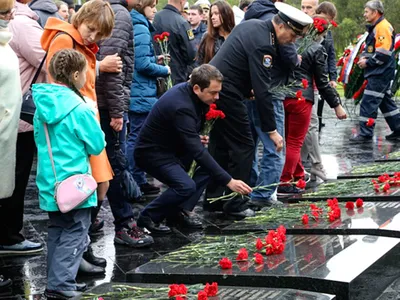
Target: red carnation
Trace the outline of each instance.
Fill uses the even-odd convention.
[[[263,264],[264,262],[264,258],[260,253],[256,253],[254,254],[255,258],[255,263],[258,264]]]
[[[180,296],[176,296],[175,299],[176,300],[184,300],[186,299]]]
[[[218,291],[218,283],[216,282],[214,282],[210,285],[208,282],[206,285],[204,289],[204,290],[206,293],[208,297],[213,297],[217,295]]]
[[[162,36],[157,34],[158,35],[154,35],[153,39],[157,42],[160,42],[158,41],[162,40]]]
[[[302,79],[302,84],[304,89],[308,88],[309,84],[308,85],[308,80],[306,79]]]
[[[305,226],[306,225],[309,223],[309,216],[306,214],[305,213],[302,217],[302,222]]]
[[[338,24],[333,20],[330,22],[332,26],[336,28],[337,26],[338,28]]]
[[[241,261],[246,261],[248,258],[248,252],[246,248],[241,248],[238,253],[236,260]]]
[[[311,211],[312,210],[318,210],[318,207],[314,204],[310,204]],[[329,201],[329,200],[328,199],[328,201]]]
[[[391,184],[387,183],[383,186],[383,191],[386,192],[390,190],[390,185]]]
[[[261,239],[259,238],[257,238],[256,243],[256,248],[257,250],[261,250],[264,246],[264,245]]]
[[[304,189],[306,187],[306,183],[303,179],[299,179],[301,180],[297,180],[299,181],[297,182],[296,187],[301,188],[299,189]]]
[[[296,93],[296,97],[299,101],[302,97],[302,95],[303,95],[301,90],[298,90]]]
[[[353,210],[354,208],[354,203],[349,201],[349,202],[346,203],[345,207],[348,209]]]
[[[311,213],[315,220],[318,221],[319,217],[319,215],[318,211],[312,211],[312,213]]]
[[[183,284],[173,284],[169,286],[170,289],[168,294],[169,298],[179,295],[186,295],[188,290],[187,291],[187,287]]]
[[[363,200],[360,198],[356,200],[356,207],[359,208],[363,207]]]
[[[334,222],[337,218],[334,212],[332,211],[328,213],[328,216],[329,222]]]
[[[198,294],[198,295],[197,299],[200,300],[206,300],[208,299],[207,294],[205,291],[200,291]]]
[[[219,265],[220,265],[222,269],[231,269],[232,267],[232,263],[230,259],[228,258],[223,258],[219,261]]]
[[[375,120],[373,118],[369,118],[367,122],[366,121],[366,125],[367,127],[371,127],[375,124]]]

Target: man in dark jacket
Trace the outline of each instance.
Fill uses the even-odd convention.
[[[110,38],[99,43],[99,51],[96,59],[101,60],[108,55],[118,54],[121,58],[123,63],[122,71],[118,73],[100,73],[96,81],[96,92],[101,122],[101,126],[105,134],[107,144],[106,149],[109,160],[115,174],[114,178],[110,181],[110,185],[107,195],[114,218],[115,229],[116,233],[114,241],[116,243],[126,245],[133,247],[142,247],[153,243],[153,239],[139,230],[133,220],[133,214],[131,206],[127,198],[121,193],[121,187],[122,173],[126,166],[120,166],[116,151],[123,155],[125,151],[123,146],[125,141],[126,129],[124,118],[124,113],[127,112],[130,98],[130,89],[132,80],[134,59],[133,32],[133,26],[129,11],[136,5],[136,0],[109,0],[112,8],[115,14],[115,25]],[[115,148],[118,142],[122,151]]]
[[[250,184],[253,186],[269,186],[279,181],[285,161],[285,153],[282,151],[278,152],[272,140],[270,139],[268,134],[262,131],[259,122],[259,114],[254,101],[246,101],[248,108],[252,131],[255,145],[261,140],[263,147],[263,155],[260,162],[260,172],[258,166],[258,150],[256,146]],[[275,61],[276,61],[271,70],[271,86],[283,86],[287,84],[290,71],[295,69],[300,61],[294,43],[280,46]],[[281,1],[269,0],[256,0],[249,6],[245,16],[245,20],[253,19],[270,20],[279,12],[273,3]],[[270,206],[282,203],[277,201],[276,186],[273,186],[268,189],[253,192],[251,196],[251,204],[257,207]],[[272,96],[277,131],[284,139],[284,125],[285,117],[283,103],[285,96],[283,93],[274,93]]]
[[[196,54],[191,42],[194,38],[193,32],[188,22],[180,15],[187,0],[169,0],[167,5],[161,11],[156,14],[153,24],[156,30],[156,34],[159,34],[163,32],[170,32],[168,47],[171,57],[170,68],[171,66],[171,78],[174,84],[176,84],[187,81],[189,73],[188,67],[194,63],[195,54]]]
[[[227,117],[223,120],[217,120],[211,135],[210,152],[219,164],[235,177],[249,182],[254,153],[254,147],[247,110],[243,100],[250,97],[253,89],[255,98],[258,117],[255,124],[260,126],[262,132],[266,133],[276,148],[277,153],[283,149],[283,138],[278,132],[272,99],[272,95],[269,91],[271,83],[271,71],[276,61],[278,44],[293,43],[298,35],[301,35],[307,26],[312,23],[312,19],[294,7],[281,3],[275,3],[278,9],[283,9],[270,21],[252,20],[246,21],[236,26],[215,57],[211,60],[210,64],[216,66],[226,78],[223,85],[219,106],[225,113]],[[237,197],[229,201],[224,201],[224,205],[205,206],[206,210],[216,211],[221,210],[228,214],[245,217],[254,214],[247,206],[246,200],[241,197]],[[206,198],[213,198],[229,192],[223,187],[215,183],[208,185]],[[255,34],[249,35],[249,31]]]
[[[212,177],[222,185],[226,185],[232,190],[241,194],[247,194],[251,192],[251,188],[241,181],[234,179],[218,165],[208,152],[205,146],[208,142],[208,137],[199,135],[209,105],[218,100],[223,78],[221,73],[213,66],[205,64],[193,70],[190,82],[177,85],[165,93],[154,106],[146,120],[140,133],[135,151],[135,159],[140,167],[157,179],[165,183],[170,188],[144,208],[138,220],[138,225],[144,227],[153,232],[166,233],[170,231],[169,227],[159,224],[166,218],[168,224],[174,225],[178,224],[186,227],[199,228],[202,224],[189,216],[197,203],[210,177]],[[192,178],[186,173],[194,159],[200,167],[195,172]]]
[[[55,17],[60,19],[63,20],[63,19],[58,13],[58,9],[56,4],[51,0],[33,0],[29,5],[30,8],[39,16],[38,23],[44,28],[48,18],[51,17]]]
[[[202,39],[204,34],[207,30],[207,26],[203,21],[202,23],[203,17],[203,11],[200,5],[192,5],[189,10],[188,16],[188,20],[191,26],[194,35],[194,39],[192,41],[193,46],[195,51],[197,52]]]

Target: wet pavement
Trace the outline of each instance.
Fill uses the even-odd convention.
[[[201,207],[196,207],[196,211],[203,219],[206,230],[198,232],[183,232],[176,230],[172,234],[165,237],[155,237],[155,244],[147,249],[134,249],[124,246],[113,244],[114,234],[113,219],[107,200],[101,209],[100,216],[106,222],[102,233],[92,237],[92,245],[96,255],[107,259],[106,273],[101,277],[78,277],[78,282],[85,282],[91,287],[110,282],[125,282],[127,272],[160,256],[198,239],[208,232],[218,233],[224,227],[232,223],[232,220],[223,220],[217,215],[203,213]],[[358,130],[358,123],[353,115],[354,120],[338,121],[334,118],[334,113],[325,104],[324,121],[326,125],[322,130],[320,143],[323,161],[329,179],[335,179],[339,173],[344,173],[350,170],[352,166],[371,162],[391,152],[400,150],[400,142],[396,143],[386,141],[384,136],[391,132],[383,119],[378,119],[374,138],[369,144],[350,144],[347,139]],[[0,273],[9,278],[13,279],[13,285],[9,290],[0,295],[0,299],[46,299],[42,295],[46,285],[46,246],[44,250],[40,255],[30,256],[0,256]],[[39,209],[37,192],[35,184],[35,172],[32,171],[25,202],[25,226],[24,231],[26,238],[43,243],[45,245],[47,237],[47,214]],[[398,281],[393,283],[378,299],[396,299],[400,293],[400,285]],[[141,206],[137,204],[132,204],[134,211],[138,212]],[[175,281],[171,277],[171,282]]]

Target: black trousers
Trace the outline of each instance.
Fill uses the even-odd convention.
[[[14,191],[11,197],[3,199],[0,199],[0,245],[13,245],[21,242],[25,240],[24,236],[20,233],[23,227],[24,199],[27,186],[33,161],[34,153],[36,152],[36,148],[33,136],[33,132],[27,132],[23,133],[19,133],[17,139],[16,162],[15,187]]]
[[[317,112],[319,124],[319,132],[321,131],[322,127],[322,118],[323,110],[325,101],[321,96],[318,102]]]
[[[221,99],[217,101],[218,108],[225,112],[226,118],[222,120],[217,120],[211,133],[210,138],[209,151],[219,165],[223,168],[235,179],[239,179],[249,184],[254,155],[255,147],[251,131],[247,108],[242,100]],[[238,212],[247,209],[247,198],[237,197],[228,201],[218,201],[211,204],[206,200],[204,202],[204,210],[211,211]],[[216,182],[211,180],[207,186],[206,195],[206,199],[220,196],[231,193],[232,191]]]

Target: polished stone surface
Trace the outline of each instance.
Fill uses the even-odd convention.
[[[220,258],[227,256],[234,261],[236,255],[230,252],[232,242],[238,248],[246,246],[252,254],[255,250],[255,238],[263,236],[255,234],[254,236],[228,236],[206,237],[198,242],[179,249],[176,253],[172,252],[137,268],[127,274],[127,280],[133,282],[168,283],[171,277],[180,282],[193,284],[199,281],[217,281],[221,285],[244,286],[248,285],[262,287],[266,284],[270,287],[303,289],[311,291],[327,293],[336,295],[340,299],[364,300],[375,299],[400,273],[400,262],[396,261],[400,254],[400,239],[385,237],[355,235],[329,236],[303,235],[287,236],[285,252],[279,255],[268,256],[263,265],[255,265],[251,255],[248,262],[234,262],[232,270],[222,270],[218,264]],[[375,278],[371,274],[378,272],[384,272],[388,266],[395,266],[397,271],[394,275],[382,278],[379,283],[375,283],[374,291],[362,292],[362,287]],[[203,254],[200,248],[207,248],[207,254]],[[224,252],[221,248],[230,248]],[[185,256],[184,252],[192,254]]]
[[[348,172],[353,166],[372,162],[400,149],[400,143],[385,140],[384,136],[390,132],[385,122],[381,119],[377,120],[374,139],[370,143],[364,144],[350,144],[348,138],[358,130],[358,123],[356,115],[345,121],[339,121],[335,119],[333,111],[325,104],[324,119],[326,126],[322,129],[320,141],[323,163],[329,179],[336,179],[338,174]],[[93,238],[95,254],[107,259],[106,275],[98,278],[86,277],[78,277],[78,282],[86,282],[91,287],[110,282],[126,282],[126,273],[131,270],[171,251],[188,244],[204,235],[203,231],[195,232],[177,231],[165,238],[155,237],[155,243],[151,248],[138,250],[123,246],[113,244],[114,233],[113,218],[108,205],[107,200],[100,213],[101,218],[105,220],[106,225],[102,233]],[[46,250],[39,255],[12,257],[0,256],[0,273],[13,279],[14,285],[4,293],[0,292],[0,299],[45,299],[42,295],[46,285]],[[46,244],[47,232],[47,214],[39,209],[37,191],[35,185],[35,173],[33,170],[25,200],[25,233],[27,238]],[[223,228],[229,225],[234,221],[218,214],[205,214],[199,205],[195,210],[203,220],[207,232],[220,233]],[[374,283],[387,278],[400,278],[397,274],[398,268],[389,266],[384,270],[378,271],[373,274],[373,280],[360,289],[375,291]],[[396,284],[381,295],[385,300],[394,294],[394,290],[400,295],[400,284]],[[354,263],[360,259],[360,255],[354,254]],[[353,261],[349,261],[347,268],[352,268]],[[137,214],[137,204],[132,207]],[[351,106],[346,111],[354,111]],[[358,253],[364,253],[361,248]],[[392,201],[385,198],[384,201]],[[172,281],[176,280],[171,276]]]
[[[207,298],[210,300],[284,300],[334,300],[337,298],[333,295],[324,294],[298,290],[288,289],[257,288],[251,287],[236,287],[219,286],[217,296]],[[104,295],[107,293],[125,289],[121,286],[129,287],[152,288],[168,287],[168,285],[147,284],[115,283],[107,283],[96,287],[83,294],[85,295],[101,295],[106,300],[113,300],[117,297],[108,297]],[[151,298],[151,292],[148,298]],[[165,300],[169,299],[165,296]],[[118,285],[118,287],[114,286]]]
[[[345,203],[340,203],[341,211],[341,218],[333,222],[329,222],[325,214],[317,220],[313,219],[310,212],[309,204],[289,204],[279,214],[274,210],[270,211],[266,210],[257,212],[256,218],[248,218],[234,223],[224,228],[222,232],[228,234],[236,234],[250,232],[264,231],[276,228],[283,224],[287,229],[287,232],[293,234],[330,234],[335,235],[340,234],[344,235],[361,234],[395,237],[400,238],[400,203],[392,202],[365,202],[362,208],[351,210],[345,209]],[[301,219],[304,213],[309,214],[309,223],[304,225]],[[318,203],[318,207],[326,207],[326,202]]]

